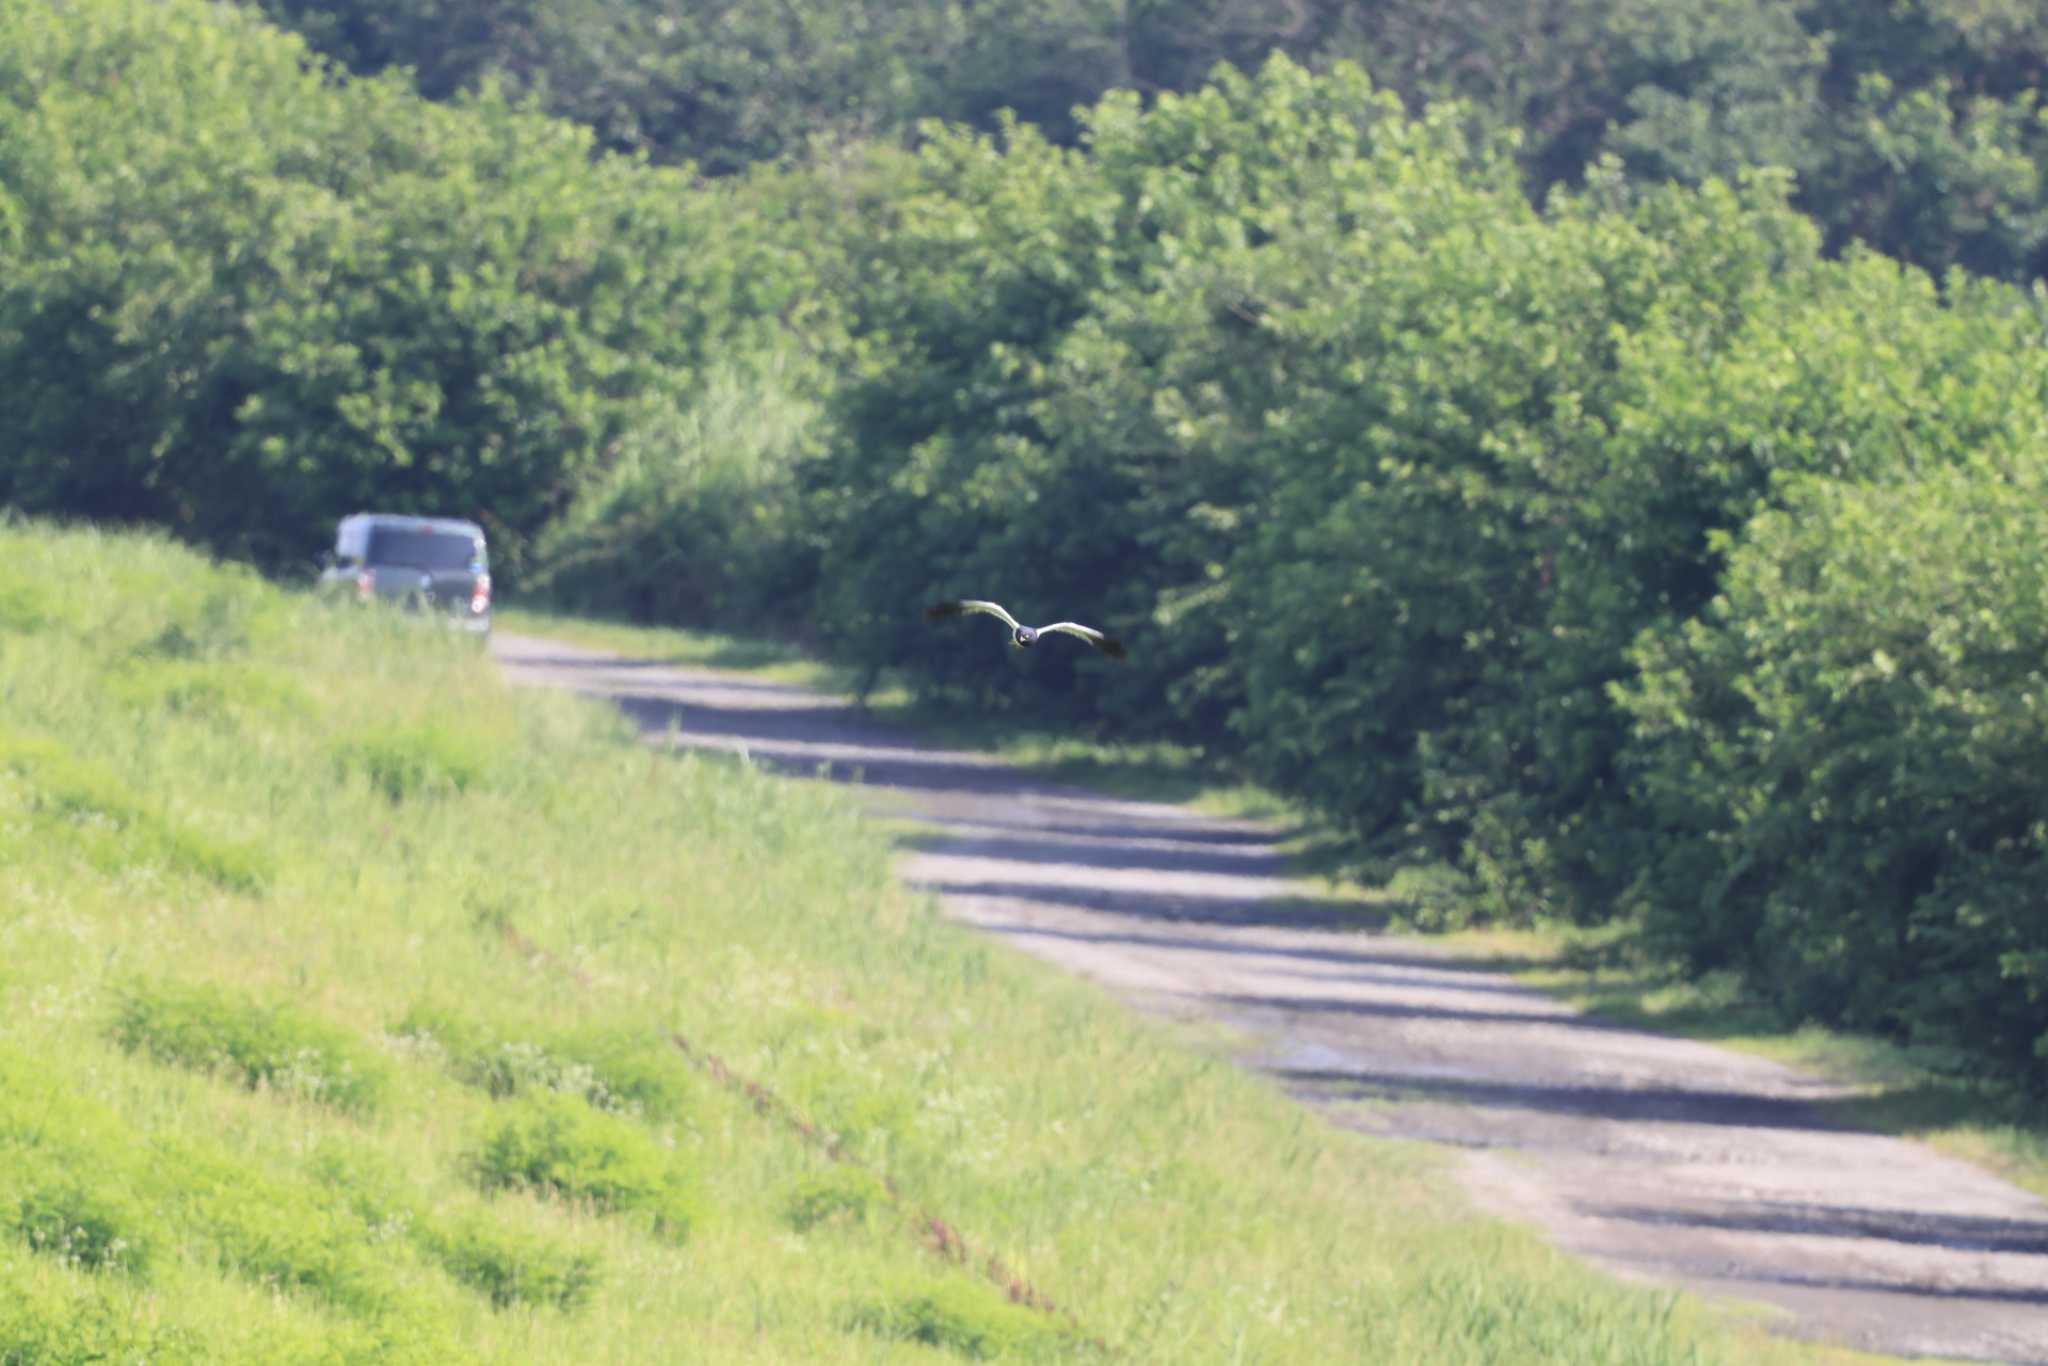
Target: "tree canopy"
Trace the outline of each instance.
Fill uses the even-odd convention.
[[[737,7],[661,0],[246,0],[355,73],[406,69],[433,99],[494,86],[594,129],[600,145],[721,174],[844,139],[914,140],[922,120],[937,119],[992,131],[1006,111],[1068,147],[1084,137],[1085,111],[1114,90],[1149,98],[1199,89],[1220,62],[1250,72],[1276,53],[1318,73],[1352,62],[1416,113],[1428,102],[1454,97],[1523,139],[1518,161],[1532,197],[1581,181],[1603,156],[1620,157],[1633,181],[1697,184],[1765,164],[1797,173],[1796,205],[1823,224],[1830,250],[1856,241],[1938,272],[1952,264],[2016,280],[2048,269],[2048,133],[2039,92],[2048,69],[2048,20],[2037,7],[2004,0],[1720,0],[1678,7],[1658,0],[1549,0],[1506,6],[1479,0],[1086,0],[818,3],[814,0]]]

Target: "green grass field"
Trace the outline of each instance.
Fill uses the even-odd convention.
[[[318,604],[154,540],[0,522],[0,1362],[457,1361],[1693,1362],[1812,1359],[1687,1300],[1612,1284],[1510,1227],[1467,1213],[1430,1152],[1350,1136],[1051,970],[976,940],[890,881],[888,839],[841,793],[774,781],[733,762],[643,749],[606,709],[565,696],[510,690],[473,644],[386,615]]]

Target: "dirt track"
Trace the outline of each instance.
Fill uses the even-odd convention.
[[[1977,1169],[1908,1142],[1855,1132],[1830,1116],[1841,1091],[1768,1061],[1602,1024],[1419,941],[1341,927],[1340,913],[1285,881],[1269,830],[1037,784],[984,757],[934,749],[872,723],[844,702],[776,685],[500,634],[492,647],[511,678],[611,696],[656,739],[747,752],[755,762],[802,776],[861,783],[945,833],[907,841],[902,875],[939,893],[955,918],[1086,976],[1141,1009],[1218,1023],[1239,1041],[1238,1056],[1338,1125],[1458,1147],[1467,1187],[1482,1207],[1539,1225],[1554,1242],[1620,1274],[1778,1306],[1783,1332],[1891,1355],[2048,1363],[2048,1205]]]

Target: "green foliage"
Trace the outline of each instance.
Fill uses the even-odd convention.
[[[471,1164],[476,1182],[485,1190],[515,1188],[590,1205],[603,1212],[645,1214],[658,1232],[680,1242],[701,1217],[700,1199],[677,1158],[636,1123],[560,1093],[538,1092],[508,1102],[472,1153]]]
[[[0,234],[0,354],[21,398],[0,424],[0,499],[25,510],[158,524],[275,569],[307,565],[339,514],[370,505],[476,515],[491,529],[500,575],[516,581],[530,536],[565,503],[576,480],[645,423],[672,421],[704,354],[789,302],[788,284],[685,199],[686,178],[624,161],[590,162],[590,135],[483,94],[454,108],[423,104],[398,80],[337,82],[294,40],[236,9],[189,2],[143,7],[91,0],[82,9],[10,4],[0,49],[0,153],[9,163],[9,234]]]
[[[109,874],[136,867],[161,867],[198,877],[224,889],[254,896],[262,893],[275,875],[271,858],[262,849],[220,841],[171,818],[153,804],[145,804],[105,767],[70,753],[52,740],[0,730],[0,773],[15,774],[26,783],[32,826],[41,836],[63,840],[93,866]]]
[[[145,1275],[161,1235],[149,1215],[130,1192],[104,1182],[90,1182],[73,1173],[36,1186],[20,1197],[14,1219],[14,1229],[34,1250],[87,1270],[114,1270],[137,1276]]]
[[[807,1232],[820,1224],[839,1221],[864,1222],[875,1211],[887,1207],[891,1198],[886,1184],[880,1176],[866,1167],[835,1165],[805,1175],[793,1184],[784,1208],[784,1215],[790,1226],[800,1232]]]
[[[0,1048],[0,1205],[27,1247],[80,1269],[117,1270],[152,1281],[183,1253],[280,1292],[299,1292],[348,1316],[325,1327],[343,1355],[385,1353],[386,1359],[423,1362],[464,1357],[437,1320],[443,1308],[418,1281],[421,1265],[385,1240],[338,1192],[238,1153],[217,1140],[144,1133],[108,1107],[85,1098],[10,1048]],[[116,1297],[80,1303],[68,1332],[54,1327],[38,1311],[47,1307],[37,1295],[10,1322],[8,1297],[0,1297],[0,1345],[31,1341],[57,1359],[84,1346],[159,1341],[172,1361],[189,1345],[196,1359],[219,1359],[219,1343],[207,1351],[176,1328],[159,1328]]]
[[[473,1214],[446,1227],[430,1231],[424,1238],[433,1257],[457,1280],[485,1294],[498,1309],[518,1305],[574,1310],[586,1304],[599,1279],[598,1261],[593,1254],[565,1250],[553,1240],[535,1234],[513,1232]]]
[[[945,1349],[971,1359],[1044,1359],[1054,1355],[1063,1344],[1058,1327],[1043,1314],[1011,1302],[986,1283],[952,1278],[905,1290],[887,1300],[859,1305],[849,1313],[849,1322],[859,1330]]]
[[[1141,113],[1136,100],[1114,99],[1088,114],[1090,157],[1077,158],[1019,127],[999,141],[945,133],[929,141],[854,258],[852,327],[872,343],[864,369],[834,400],[846,442],[803,474],[823,549],[818,617],[826,641],[868,668],[897,667],[928,688],[964,694],[988,706],[1101,718],[1140,732],[1169,723],[1167,697],[1212,736],[1233,699],[1221,651],[1232,626],[1222,568],[1275,470],[1260,454],[1268,406],[1287,402],[1283,379],[1301,351],[1269,332],[1266,319],[1330,278],[1332,237],[1404,210],[1408,184],[1492,177],[1499,193],[1513,194],[1503,163],[1465,145],[1453,122],[1412,125],[1355,70],[1321,81],[1278,62],[1251,79],[1222,72],[1212,88]],[[952,595],[996,596],[1028,620],[1062,615],[1094,602],[1093,620],[1133,643],[1128,669],[1064,648],[1009,655],[984,636],[930,628],[915,609],[927,600]]]
[[[0,1284],[8,1285],[8,1293],[0,1296],[0,1366],[96,1366],[108,1362],[146,1361],[164,1366],[203,1366],[218,1359],[212,1346],[198,1335],[157,1324],[79,1286],[16,1284],[4,1260],[0,1260]]]
[[[1521,133],[1518,161],[1534,197],[1580,181],[1604,156],[1623,158],[1635,184],[1701,184],[1767,165],[1798,173],[1798,206],[1825,226],[1832,247],[1858,240],[1933,271],[1955,264],[2015,280],[2040,273],[2048,240],[2047,134],[2038,93],[2048,69],[2048,27],[2031,7],[2000,0],[1818,0],[1727,0],[1677,7],[1654,0],[1567,0],[1505,9],[1482,0],[1305,0],[1122,6],[992,0],[969,11],[933,2],[784,7],[715,19],[675,0],[498,5],[481,12],[459,0],[422,0],[369,13],[325,0],[254,0],[262,10],[356,72],[415,67],[420,90],[437,100],[499,84],[595,130],[600,144],[723,173],[860,139],[914,141],[929,118],[994,130],[1008,113],[1068,146],[1087,138],[1086,110],[1117,90],[1180,95],[1199,89],[1223,62],[1249,73],[1277,54],[1320,72],[1354,61],[1410,106],[1458,98],[1489,123]]]
[[[394,804],[460,794],[483,781],[493,762],[486,739],[438,720],[354,734],[333,746],[336,764],[345,773],[360,773],[373,788]]]
[[[1723,590],[1700,620],[1645,636],[1636,652],[1642,676],[1618,692],[1635,724],[1634,787],[1661,833],[1636,889],[1653,934],[1697,965],[1737,965],[1789,1013],[1973,1049],[2038,1085],[2048,1083],[2048,964],[2034,898],[2048,850],[2041,784],[2048,745],[2043,659],[2048,657],[2048,623],[2035,569],[2048,545],[2041,480],[1974,465],[1875,488],[1807,478],[1724,545],[1730,558]]]
[[[111,1033],[120,1046],[175,1065],[220,1072],[253,1089],[269,1089],[353,1112],[371,1112],[379,1106],[390,1083],[390,1067],[354,1037],[313,1015],[284,1004],[263,1005],[210,984],[138,983],[124,992]]]
[[[408,1011],[394,1032],[430,1044],[457,1078],[499,1099],[543,1090],[579,1096],[596,1108],[665,1124],[681,1119],[692,1087],[688,1067],[678,1050],[657,1036],[618,1030],[565,1031],[530,1027],[508,1031],[480,1024],[450,1009],[419,1005]]]
[[[758,621],[761,614],[783,615],[809,584],[795,480],[798,463],[815,453],[823,418],[794,357],[778,353],[749,368],[723,362],[713,370],[696,405],[651,424],[622,444],[613,463],[590,482],[563,516],[551,524],[535,549],[540,564],[532,585],[556,601],[634,620],[704,623]]]

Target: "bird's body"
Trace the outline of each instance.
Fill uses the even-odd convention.
[[[1012,644],[1018,648],[1030,648],[1044,634],[1061,633],[1075,636],[1111,658],[1122,659],[1126,653],[1121,642],[1094,628],[1070,621],[1062,621],[1040,626],[1030,626],[1020,623],[998,603],[985,600],[964,599],[941,602],[927,609],[928,619],[936,621],[968,613],[982,613],[996,617],[1010,628]]]

